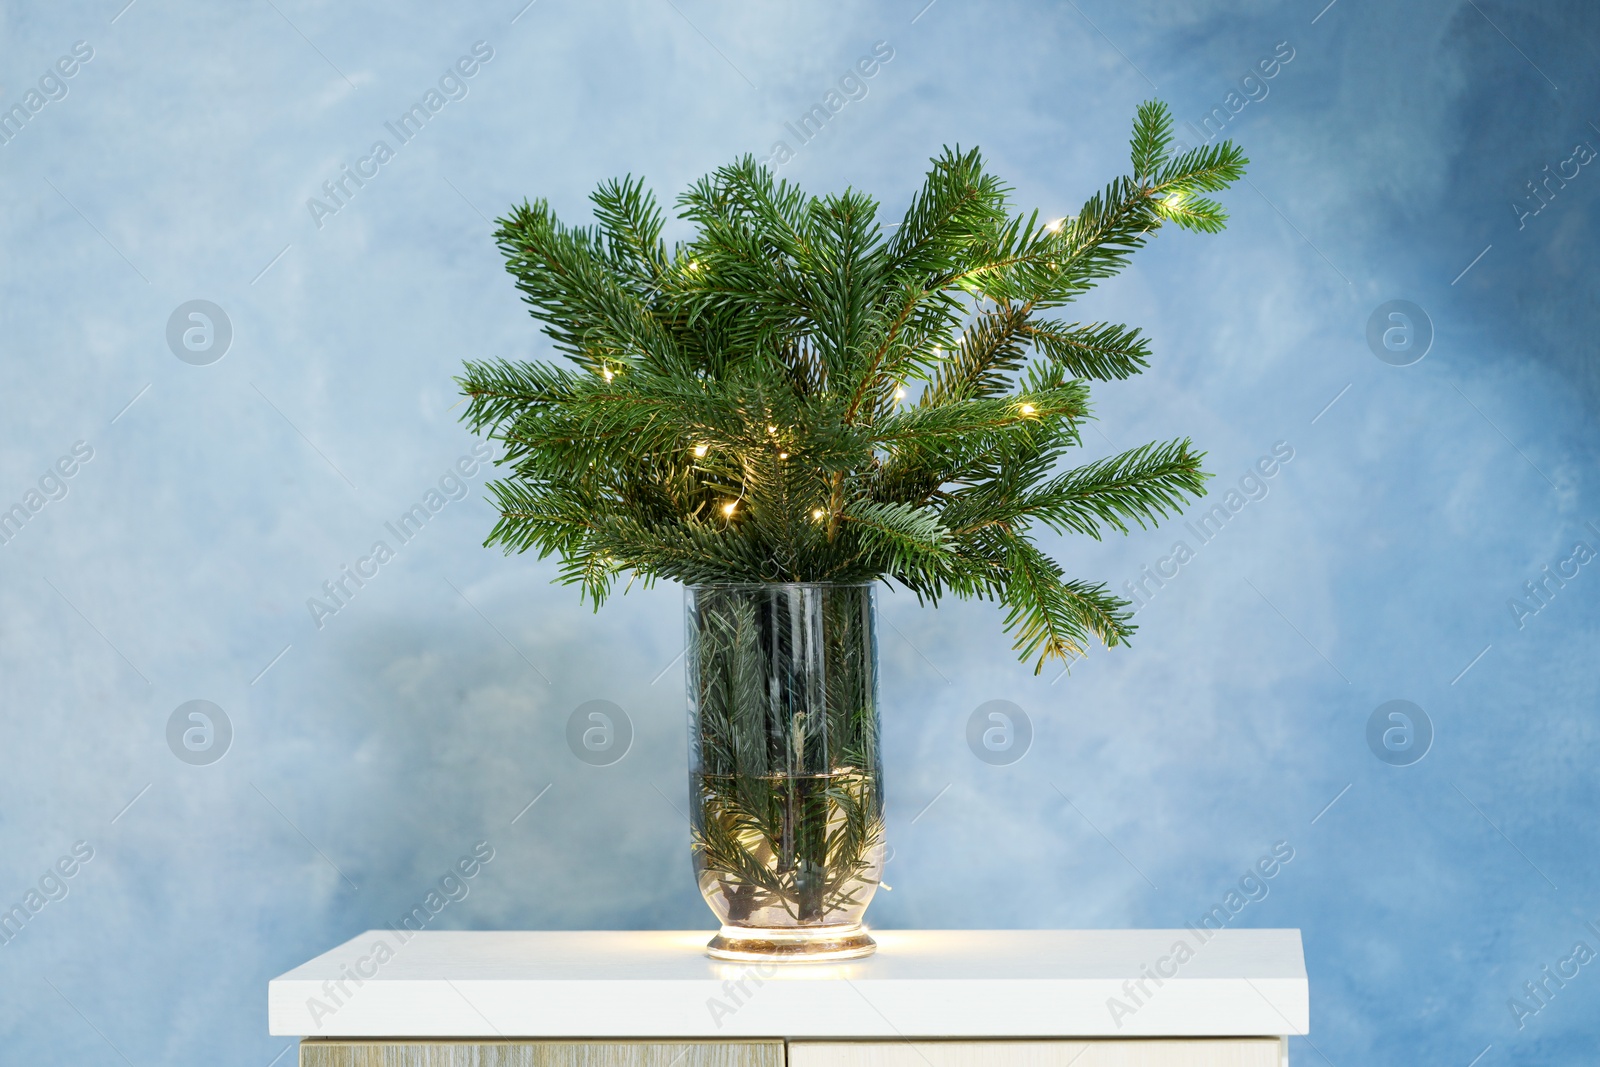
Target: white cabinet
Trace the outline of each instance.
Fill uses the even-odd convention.
[[[273,1034],[301,1037],[304,1067],[1179,1067],[1285,1067],[1288,1036],[1309,1031],[1309,994],[1298,930],[970,931],[875,931],[879,954],[848,963],[759,966],[716,962],[703,955],[706,932],[401,932],[369,931],[274,980],[269,985],[269,1026]]]

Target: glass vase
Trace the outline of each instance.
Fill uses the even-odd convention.
[[[846,959],[869,955],[876,947],[861,921],[880,880],[884,854],[874,589],[871,584],[768,583],[697,585],[686,590],[692,848],[700,892],[722,924],[707,950],[715,958],[753,961]]]

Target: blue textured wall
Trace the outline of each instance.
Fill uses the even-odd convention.
[[[1059,545],[1070,572],[1122,588],[1158,566],[1134,646],[1037,679],[1011,656],[992,607],[881,598],[892,889],[873,905],[878,926],[1175,926],[1200,918],[1278,841],[1294,856],[1229,922],[1305,930],[1315,1032],[1293,1043],[1297,1063],[1589,1063],[1600,1033],[1600,963],[1533,999],[1523,985],[1600,941],[1595,639],[1600,617],[1600,496],[1595,485],[1597,232],[1600,10],[1577,2],[1267,3],[888,4],[498,3],[474,11],[263,0],[221,5],[102,0],[0,11],[0,105],[12,110],[0,153],[4,247],[0,395],[0,507],[22,506],[0,545],[0,906],[23,905],[0,950],[0,1037],[6,1062],[268,1065],[287,1045],[265,1035],[265,981],[360,930],[396,921],[480,841],[494,856],[433,921],[437,927],[706,927],[710,919],[688,876],[679,590],[636,591],[592,615],[545,565],[478,547],[493,519],[450,381],[462,358],[548,354],[500,265],[487,222],[516,198],[543,195],[576,220],[596,182],[631,170],[668,198],[713,165],[789,142],[783,173],[818,191],[856,184],[898,209],[941,144],[980,144],[1026,205],[1065,215],[1122,166],[1133,107],[1157,94],[1197,128],[1210,113],[1254,160],[1221,237],[1170,233],[1084,302],[1080,315],[1147,326],[1159,357],[1143,378],[1099,389],[1089,454],[1183,433],[1209,451],[1216,501],[1275,446],[1293,453],[1204,544],[1180,522],[1114,542]],[[564,741],[568,714],[593,698],[625,708],[635,739],[619,764],[581,764]],[[1031,717],[1032,750],[1008,767],[978,761],[966,744],[968,716],[987,700],[1013,700]],[[893,55],[806,145],[785,130],[880,41]],[[1433,334],[1425,359],[1367,344],[1368,318],[1391,299],[1420,305]],[[1393,750],[1367,742],[1375,708],[1410,700],[1431,723],[1431,747]],[[306,607],[347,564],[378,572],[332,614]],[[192,299],[220,306],[232,333],[182,337]],[[192,699],[221,707],[233,736],[183,733]],[[438,109],[409,141],[387,128],[433,88]],[[404,543],[385,526],[419,503],[429,521]]]

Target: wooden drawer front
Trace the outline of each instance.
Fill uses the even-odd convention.
[[[394,1041],[331,1041],[307,1040],[300,1045],[300,1067],[785,1067],[782,1041],[738,1042],[642,1042]]]
[[[1063,1041],[939,1041],[821,1042],[797,1041],[789,1043],[787,1067],[1287,1067],[1286,1041],[1273,1037],[1255,1038],[1151,1039]]]

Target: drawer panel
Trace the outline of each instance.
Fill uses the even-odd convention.
[[[300,1046],[300,1067],[785,1067],[784,1044],[780,1041],[732,1042],[641,1042],[413,1041],[336,1041],[306,1040]]]
[[[1030,1041],[966,1041],[790,1042],[787,1067],[1287,1067],[1286,1042],[1279,1038],[1229,1038]]]

